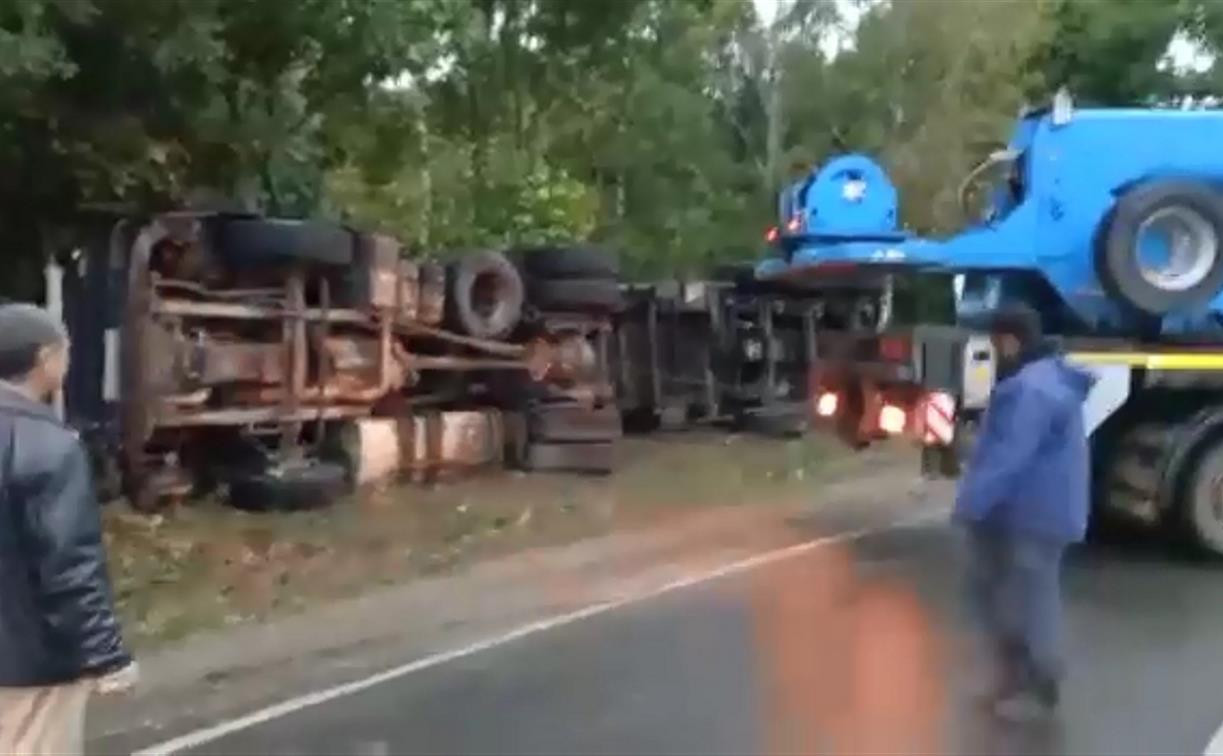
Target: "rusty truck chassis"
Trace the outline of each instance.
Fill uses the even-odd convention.
[[[441,327],[445,283],[426,285],[415,262],[400,259],[397,245],[380,236],[369,243],[384,243],[368,271],[368,296],[357,306],[335,306],[329,276],[312,270],[312,264],[287,264],[279,286],[212,287],[154,269],[154,254],[161,248],[194,249],[204,244],[202,225],[208,214],[170,213],[153,218],[130,238],[121,224],[112,235],[111,261],[126,258],[127,287],[121,326],[120,456],[125,490],[138,508],[151,509],[168,496],[186,494],[192,484],[179,452],[208,429],[233,428],[248,436],[273,437],[281,457],[295,458],[304,454],[303,431],[312,425],[319,439],[327,423],[382,414],[405,414],[445,399],[416,390],[423,372],[509,371],[537,383],[583,383],[606,358],[606,333],[595,339],[595,349],[582,329],[547,329],[515,342],[473,337]],[[315,301],[307,303],[308,286]]]

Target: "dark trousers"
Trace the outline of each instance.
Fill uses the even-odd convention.
[[[985,634],[1004,686],[1047,689],[1058,685],[1064,673],[1062,614],[1060,575],[1065,546],[1060,543],[1026,535],[995,531],[979,526],[968,528],[970,598],[976,618]]]

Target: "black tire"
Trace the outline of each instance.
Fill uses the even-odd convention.
[[[523,281],[517,269],[504,255],[490,250],[466,254],[450,267],[446,303],[448,319],[452,326],[473,337],[487,339],[500,339],[509,335],[520,322],[525,296]]]
[[[539,472],[564,472],[606,475],[613,471],[615,464],[615,444],[611,442],[585,443],[561,443],[541,442],[532,444],[528,447],[525,466],[527,470]]]
[[[306,461],[269,469],[235,472],[229,480],[229,503],[236,508],[248,511],[298,511],[324,508],[349,491],[348,472],[342,464],[317,461]]]
[[[529,437],[533,441],[564,442],[588,442],[611,441],[622,436],[621,418],[617,409],[613,406],[593,408],[577,404],[552,404],[533,407],[528,414]]]
[[[621,271],[619,257],[612,252],[589,246],[559,246],[549,245],[515,249],[513,257],[519,261],[523,269],[530,277],[545,280],[585,279],[618,279]]]
[[[1223,443],[1215,443],[1201,455],[1190,478],[1183,504],[1184,509],[1182,513],[1184,524],[1195,544],[1216,556],[1223,556]]]
[[[1159,316],[1178,310],[1200,306],[1215,296],[1223,284],[1223,198],[1210,187],[1194,181],[1161,181],[1138,186],[1123,195],[1105,222],[1096,249],[1096,270],[1103,286],[1112,295],[1143,314]],[[1139,246],[1144,225],[1160,218],[1170,218],[1190,234],[1186,262],[1190,267],[1179,282],[1151,280],[1152,272],[1144,273]]]
[[[533,279],[529,287],[529,301],[537,309],[547,312],[610,313],[620,311],[624,304],[623,294],[617,281],[608,279],[561,279],[555,280]]]
[[[227,263],[238,268],[301,261],[339,266],[350,266],[354,259],[355,234],[340,225],[317,221],[257,218],[238,218],[221,216],[212,221],[211,243],[218,256]]]

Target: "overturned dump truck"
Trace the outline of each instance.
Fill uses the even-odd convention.
[[[424,479],[459,468],[504,462],[527,469],[609,472],[620,420],[606,366],[613,312],[621,307],[617,260],[605,252],[580,246],[468,252],[444,264],[406,259],[396,239],[328,223],[246,215],[180,212],[116,224],[106,240],[81,249],[63,279],[65,318],[74,342],[74,362],[65,395],[66,411],[94,453],[103,487],[122,490],[137,509],[151,512],[176,499],[224,487],[235,506],[256,509],[302,509],[327,504],[355,483],[398,474]]]

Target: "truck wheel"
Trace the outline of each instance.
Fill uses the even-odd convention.
[[[614,442],[580,443],[545,443],[531,443],[527,450],[525,468],[530,471],[545,472],[568,472],[606,475],[611,473],[614,468],[615,446]]]
[[[580,279],[619,279],[620,265],[618,256],[608,251],[588,246],[547,246],[523,247],[515,250],[511,256],[520,261],[524,271],[531,277],[549,280]]]
[[[532,279],[529,289],[529,300],[534,307],[546,312],[575,312],[604,314],[619,311],[623,306],[623,296],[618,282],[613,279]]]
[[[251,511],[296,511],[316,509],[328,506],[348,491],[348,475],[344,466],[336,463],[316,461],[303,461],[255,471],[235,472],[229,479],[229,503],[236,508]]]
[[[1160,316],[1176,310],[1201,306],[1215,296],[1223,284],[1223,199],[1210,187],[1191,181],[1165,181],[1140,186],[1121,196],[1107,222],[1096,251],[1096,268],[1102,283],[1108,292],[1143,313]]]
[[[565,442],[592,442],[613,440],[623,435],[619,411],[613,406],[594,408],[576,404],[554,404],[534,406],[528,413],[529,436],[532,441]]]
[[[1184,519],[1190,533],[1197,544],[1216,555],[1223,556],[1223,443],[1217,443],[1207,449],[1198,462],[1187,490],[1188,496],[1184,503]]]
[[[499,339],[508,336],[520,321],[524,302],[524,288],[522,279],[517,270],[503,254],[489,251],[466,254],[451,266],[446,304],[450,320],[454,327],[473,337],[487,339]]]
[[[220,216],[211,221],[211,244],[219,257],[234,267],[245,267],[303,261],[340,266],[351,265],[354,257],[355,234],[340,225],[317,221]]]

